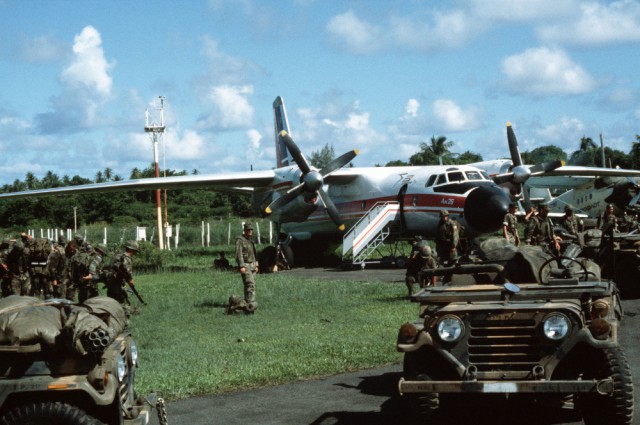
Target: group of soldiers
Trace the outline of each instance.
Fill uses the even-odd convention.
[[[80,235],[76,235],[68,243],[62,234],[54,241],[33,238],[30,234],[22,233],[19,239],[14,241],[7,239],[3,240],[0,246],[0,277],[2,296],[19,295],[36,296],[46,298],[65,298],[71,301],[83,302],[88,299],[99,295],[99,283],[105,283],[108,295],[122,303],[128,303],[128,297],[123,285],[133,286],[132,263],[131,258],[139,249],[137,242],[129,240],[125,245],[125,252],[113,256],[110,266],[105,267],[104,260],[108,252],[106,245],[102,243],[92,246]]]

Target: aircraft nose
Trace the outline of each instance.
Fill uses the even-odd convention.
[[[505,192],[500,188],[496,186],[481,186],[470,192],[465,202],[464,212],[464,216],[467,223],[474,231],[481,233],[491,233],[499,230],[502,226],[504,216],[508,211],[508,207],[511,201]]]

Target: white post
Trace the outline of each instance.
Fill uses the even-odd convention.
[[[211,246],[210,245],[210,224],[211,223],[207,222],[207,247]]]
[[[176,227],[176,233],[174,241],[174,248],[178,249],[179,240],[179,236],[180,224],[177,224]]]
[[[203,248],[204,246],[204,221],[202,221],[201,224],[201,244]]]
[[[269,245],[272,245],[273,235],[273,224],[270,220],[269,222]]]
[[[229,223],[228,226],[228,239],[227,243],[228,245],[230,244],[231,236],[231,223]]]
[[[260,231],[259,224],[256,220],[257,237],[258,244],[260,244],[260,239],[261,241],[260,235]]]
[[[104,233],[103,242],[106,246],[107,242],[107,227],[104,227]]]

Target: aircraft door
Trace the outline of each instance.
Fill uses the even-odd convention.
[[[406,193],[408,188],[408,184],[404,184],[400,189],[397,196],[397,200],[399,204],[400,217],[401,225],[401,233],[405,233],[404,232],[406,228],[406,224],[404,212],[404,201]]]

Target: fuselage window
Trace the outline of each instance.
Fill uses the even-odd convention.
[[[468,171],[465,173],[468,180],[483,180],[482,176],[479,172],[473,171]]]
[[[425,187],[429,187],[433,185],[435,181],[438,176],[434,174],[430,176],[425,185]]]
[[[444,174],[441,174],[440,176],[439,174],[436,184],[443,184],[447,182],[446,178]]]

